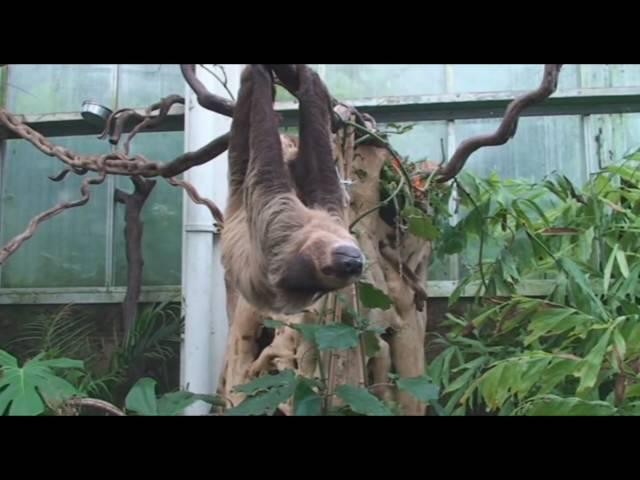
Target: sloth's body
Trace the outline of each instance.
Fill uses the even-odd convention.
[[[331,111],[328,92],[316,74],[305,68],[299,68],[300,134],[297,154],[285,158],[273,103],[273,80],[268,70],[261,65],[251,65],[243,72],[240,91],[233,119],[229,152],[229,172],[230,194],[222,237],[222,257],[229,286],[235,287],[248,302],[263,312],[290,314],[297,313],[310,305],[325,293],[343,288],[355,281],[362,272],[364,257],[341,217],[343,197],[332,155],[329,124]]]

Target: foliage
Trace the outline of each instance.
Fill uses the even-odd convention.
[[[38,355],[25,363],[20,368],[17,358],[0,349],[0,416],[6,412],[12,416],[38,415],[46,411],[47,406],[52,407],[79,393],[75,387],[55,373],[62,369],[76,369],[84,367],[82,362],[65,358],[53,359],[45,359],[43,354]]]
[[[95,324],[85,312],[68,304],[52,314],[38,315],[24,319],[17,334],[6,345],[20,360],[27,361],[38,354],[44,360],[64,357],[83,360],[84,369],[70,369],[59,372],[61,378],[73,385],[80,394],[113,402],[121,403],[129,390],[137,380],[146,375],[161,380],[162,391],[168,391],[172,382],[168,379],[167,363],[177,355],[182,327],[179,305],[162,303],[145,308],[139,315],[130,336],[121,340],[115,337],[113,352],[107,357],[101,353],[104,348]]]
[[[386,404],[369,392],[369,388],[346,385],[338,385],[333,393],[329,391],[326,378],[308,378],[297,374],[292,370],[286,369],[274,374],[266,374],[243,385],[234,386],[234,390],[248,395],[244,401],[225,412],[227,416],[265,415],[273,415],[283,403],[292,400],[292,411],[294,416],[388,416],[396,413],[393,405]],[[343,323],[294,324],[271,320],[266,320],[263,326],[274,328],[291,328],[298,331],[320,351],[342,350],[356,347],[362,342],[366,348],[373,349],[377,348],[376,333],[381,333],[380,329],[372,326],[367,318],[360,316],[350,303],[338,295],[343,311]],[[437,397],[438,389],[426,375],[412,378],[401,378],[391,375],[389,380],[398,388],[406,391],[422,401],[430,401]],[[358,284],[358,297],[362,305],[372,308],[389,309],[392,305],[391,300],[381,291],[369,284],[362,282]],[[342,401],[342,405],[329,407],[329,398],[334,396]]]
[[[461,314],[447,316],[451,332],[434,340],[443,350],[429,365],[427,372],[442,391],[442,397],[433,406],[440,415],[458,415],[488,412],[501,415],[634,415],[640,413],[640,317],[639,299],[640,249],[640,152],[634,152],[621,163],[603,168],[579,190],[565,175],[553,175],[536,184],[519,181],[500,181],[495,175],[482,180],[467,173],[460,176],[458,183],[463,214],[459,222],[438,241],[437,250],[441,255],[460,252],[466,247],[477,247],[478,256],[467,265],[469,273],[450,299],[451,305],[457,302],[463,289],[476,285],[476,301]],[[524,298],[517,291],[525,284],[543,278],[553,287],[538,298]]]

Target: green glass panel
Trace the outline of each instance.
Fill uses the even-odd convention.
[[[425,95],[443,93],[445,89],[444,65],[432,64],[334,64],[324,66],[326,70],[326,82],[333,95],[340,100],[348,100],[387,96]]]
[[[541,82],[544,69],[544,64],[455,64],[453,68],[453,90],[458,93],[508,91],[521,91],[536,88]],[[563,65],[559,81],[559,90],[573,89],[578,88],[578,65]]]
[[[168,185],[164,180],[158,179],[156,186],[147,200],[142,215],[144,224],[143,239],[143,254],[144,258],[143,285],[179,285],[181,276],[182,200],[182,189]],[[132,144],[131,154],[140,153],[151,159],[158,161],[169,161],[184,152],[184,139],[182,131],[171,133],[143,133],[136,137]],[[121,204],[116,204],[114,224],[114,268],[116,285],[126,285],[127,272],[126,263],[126,252],[124,236],[124,223],[125,207]],[[115,186],[126,192],[133,192],[133,186],[129,178],[117,177]]]
[[[178,64],[122,64],[119,69],[118,98],[118,108],[130,107],[137,108],[145,108],[164,97],[172,94],[185,95],[186,86]]]
[[[39,64],[31,65],[10,65],[9,70],[7,93],[7,107],[15,113],[29,114],[59,112],[77,112],[81,110],[82,102],[86,100],[92,100],[110,108],[114,106],[115,83],[114,79],[115,66],[94,64],[80,65],[51,65]]]
[[[91,198],[88,204],[65,211],[41,224],[33,237],[23,244],[21,248],[8,259],[2,269],[2,287],[72,287],[103,286],[105,281],[106,223],[106,206],[107,188],[105,184],[90,187]],[[4,172],[2,202],[2,244],[25,230],[31,218],[61,202],[81,198],[80,187],[83,178],[72,174],[60,183],[53,182],[46,177],[62,171],[63,165],[59,160],[44,155],[24,140],[9,140],[7,144]],[[57,143],[78,152],[104,153],[108,148],[106,144],[91,137],[56,138]]]

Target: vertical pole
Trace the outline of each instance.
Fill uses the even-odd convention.
[[[181,356],[181,388],[199,394],[214,394],[218,386],[218,382],[222,369],[228,331],[228,321],[226,311],[226,295],[223,271],[220,258],[219,239],[213,218],[206,207],[194,204],[185,193],[183,199],[182,297],[183,310],[185,317],[185,327]],[[195,96],[187,86],[185,109],[185,147],[188,152],[198,149],[216,137],[229,131],[231,119],[209,111],[199,106]],[[202,196],[212,199],[221,209],[225,208],[227,193],[227,153],[205,164],[191,169],[184,174],[184,179],[192,183]],[[226,98],[228,94],[216,78],[198,65],[195,73],[211,92]],[[228,87],[233,93],[238,91],[241,65],[223,65],[228,79]],[[186,415],[200,415],[208,412],[209,406],[199,401],[184,411]],[[206,66],[215,71],[212,65]]]

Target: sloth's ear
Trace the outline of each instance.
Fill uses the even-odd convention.
[[[278,287],[289,290],[312,294],[318,291],[320,287],[316,277],[316,268],[312,259],[307,255],[298,253],[288,261],[284,274],[278,282]]]

